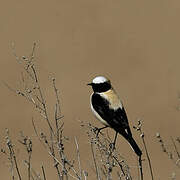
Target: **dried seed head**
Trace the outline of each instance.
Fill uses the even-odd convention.
[[[157,139],[158,138],[160,138],[160,133],[158,131],[156,134]]]
[[[140,129],[140,127],[137,127],[136,130],[139,131]]]
[[[22,59],[24,60],[28,59],[24,56],[22,56]]]

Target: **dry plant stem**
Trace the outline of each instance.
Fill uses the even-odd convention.
[[[109,154],[107,158],[107,162],[106,162],[108,167],[107,170],[108,171],[107,174],[107,180],[112,180],[112,165],[110,161],[110,155]]]
[[[65,157],[64,153],[64,149],[62,139],[63,138],[62,135],[62,131],[63,123],[61,127],[59,127],[59,125],[58,121],[62,118],[61,113],[60,105],[60,101],[58,93],[58,89],[56,87],[55,78],[53,78],[52,81],[55,94],[56,100],[55,110],[55,114],[54,119],[55,117],[56,133],[56,139],[58,144],[59,154],[61,158],[63,166],[62,177],[62,179],[65,175],[66,180],[68,179],[68,171],[66,167],[66,164],[68,164],[68,162]]]
[[[80,158],[79,145],[77,141],[77,138],[75,137],[76,148],[77,152],[78,163],[80,175],[80,179],[82,179],[82,171]]]
[[[95,166],[95,172],[97,172],[96,175],[100,179],[101,177],[102,179],[101,174],[107,179],[113,179],[114,173],[112,174],[113,168],[114,169],[120,167],[121,171],[121,177],[124,179],[132,179],[130,174],[128,170],[128,166],[126,164],[123,160],[120,161],[117,156],[116,151],[113,150],[110,145],[112,144],[111,138],[107,135],[107,138],[103,133],[99,132],[100,136],[97,137],[96,134],[96,129],[98,128],[91,126],[93,125],[89,124],[87,126],[89,130],[88,131],[87,133],[89,138],[91,139],[91,146],[92,154],[94,158],[93,159]],[[120,163],[124,163],[124,167],[122,164]],[[96,164],[99,163],[99,165]],[[97,154],[97,158],[96,156]]]
[[[151,176],[151,179],[154,180],[153,173],[152,169],[151,162],[147,148],[146,143],[144,137],[144,133],[142,131],[142,123],[139,119],[138,123],[138,127],[136,127],[138,128],[134,127],[138,132],[139,130],[140,134],[143,144],[146,154],[146,156],[148,160],[149,167]],[[139,166],[140,172],[141,180],[143,179],[143,175],[142,164],[142,160],[140,155],[139,160]]]
[[[170,160],[172,160],[173,163],[179,168],[180,168],[179,163],[180,159],[179,156],[177,160],[174,158],[174,157],[173,153],[169,151],[168,150],[168,149],[165,144],[162,138],[159,133],[156,133],[156,138],[157,136],[158,142],[159,142],[163,152],[167,154]],[[178,157],[179,154],[177,147],[173,139],[171,137],[171,139],[173,143],[173,145],[175,149],[175,151]],[[179,143],[179,140],[178,141]]]
[[[10,162],[10,169],[12,180],[16,179],[15,178],[14,173],[14,164],[13,159],[10,153],[8,153],[3,149],[2,148],[0,152],[4,154]],[[6,137],[7,142],[5,143],[8,143],[8,138]],[[9,149],[8,148],[8,150],[9,150]]]
[[[62,179],[61,176],[58,166],[60,163],[56,158],[54,154],[54,149],[52,148],[51,150],[51,147],[49,151],[46,146],[42,141],[41,138],[40,138],[35,126],[34,120],[32,118],[32,124],[36,135],[43,146],[48,152],[51,157],[53,158],[55,166],[54,164],[54,166],[56,169],[59,179],[60,180]]]
[[[26,94],[19,92],[18,93],[24,97],[25,97],[36,106],[39,110],[43,111],[44,115],[42,114],[41,114],[47,122],[50,130],[53,134],[53,129],[51,123],[50,123],[48,115],[46,106],[46,102],[41,89],[37,75],[37,73],[33,63],[35,49],[36,47],[36,43],[34,43],[33,46],[31,54],[29,58],[27,58],[23,59],[27,61],[25,65],[27,66],[25,67],[23,67],[28,76],[32,79],[33,82],[36,86],[38,90],[39,94],[39,96],[36,96],[40,103],[41,103],[42,107],[42,108],[39,106],[37,104],[34,100],[33,98],[29,98]],[[12,48],[12,51],[18,62],[18,63],[22,64],[23,63],[21,59],[16,55],[14,45]]]
[[[15,153],[13,148],[12,147],[8,147],[11,155],[13,158],[15,166],[15,168],[17,172],[19,179],[20,180],[22,179],[20,173],[17,162]]]
[[[40,96],[41,99],[39,100],[41,100],[44,112],[46,121],[47,121],[49,128],[52,134],[53,133],[54,133],[53,129],[49,120],[48,113],[47,112],[46,103],[42,93],[41,86],[40,88],[39,81],[38,80],[36,71],[33,65],[31,67],[34,75],[36,84],[37,84]]]
[[[28,169],[28,174],[27,172],[28,177],[28,180],[30,180],[31,176],[31,163],[32,149],[32,143],[31,139],[26,136],[23,135],[23,132],[21,132],[21,136],[23,139],[18,141],[20,142],[20,143],[25,146],[26,150],[28,154],[28,160],[26,162]]]
[[[62,131],[61,130],[60,137],[60,141],[58,143],[58,147],[59,153],[62,163],[62,179],[66,178],[64,179],[68,180],[68,171],[66,167],[67,163],[66,157],[65,157],[63,144],[62,139],[63,139],[62,135]]]
[[[109,156],[109,157],[112,156],[112,157],[117,163],[120,168],[123,175],[123,176],[131,179],[131,176],[128,175],[124,172],[123,167],[117,157],[114,155],[112,150],[110,148]],[[108,137],[109,139],[106,139],[110,145],[112,144],[111,140],[109,140],[110,138],[108,134]],[[100,147],[98,147],[99,149],[100,151]],[[108,151],[109,151],[109,150],[105,150]]]
[[[144,137],[144,133],[143,133],[141,128],[140,127],[140,132],[143,144],[146,154],[146,156],[148,160],[149,167],[151,176],[151,179],[154,180],[152,166],[151,167],[151,162],[147,148]],[[141,166],[142,168],[142,163],[141,159],[139,159],[139,163],[141,160]]]
[[[55,124],[55,129],[54,127],[48,114],[48,105],[43,94],[43,89],[40,85],[38,74],[34,65],[34,55],[36,43],[34,43],[31,54],[27,57],[23,56],[22,58],[16,55],[14,46],[12,47],[12,51],[18,63],[22,65],[24,70],[26,74],[21,73],[21,80],[23,84],[23,91],[17,91],[6,85],[8,88],[19,95],[23,96],[27,100],[32,103],[35,108],[39,111],[40,115],[44,118],[47,123],[48,128],[49,132],[49,136],[48,137],[43,133],[37,131],[34,121],[32,120],[33,127],[36,135],[43,146],[54,161],[54,167],[56,168],[59,180],[67,180],[71,177],[75,179],[82,179],[82,170],[80,170],[80,176],[76,171],[73,164],[70,160],[68,160],[65,154],[64,145],[63,127],[63,123],[58,120],[62,119],[60,105],[60,101],[58,93],[58,88],[57,90],[55,80],[53,77],[53,88],[55,93],[56,101],[54,114]],[[31,161],[31,153],[29,153],[28,159],[26,162],[28,169],[28,180],[30,180],[32,174]],[[76,177],[69,173],[72,170]],[[79,156],[79,164],[80,162],[80,154]],[[13,160],[14,165],[15,164],[15,160]],[[60,158],[60,161],[57,159]],[[55,156],[59,156],[58,158]],[[27,82],[30,81],[30,83]]]
[[[28,152],[28,163],[27,161],[28,167],[28,180],[30,180],[31,176],[31,159],[32,151]]]
[[[113,155],[112,155],[115,160],[118,164],[124,176],[125,176],[125,173],[122,166],[117,158]]]
[[[89,143],[91,144],[91,148],[93,160],[95,168],[96,174],[96,176],[97,180],[98,180],[102,179],[99,177],[99,173],[97,165],[94,151],[93,146],[93,142]]]
[[[67,180],[68,178],[66,166],[66,162],[63,151],[64,147],[62,147],[63,143],[62,142],[62,136],[60,134],[60,130],[62,135],[62,130],[61,132],[63,125],[62,123],[62,125],[59,129],[59,125],[58,121],[62,118],[61,115],[60,102],[58,94],[58,89],[56,87],[55,78],[53,78],[52,83],[53,81],[53,86],[56,98],[55,111],[54,120],[55,118],[56,132],[56,138],[58,145],[59,153],[62,161],[63,167],[62,175],[62,179],[64,179],[64,175]]]
[[[59,129],[60,131],[58,121],[62,118],[61,114],[60,101],[58,93],[58,89],[56,87],[55,78],[53,78],[52,82],[53,80],[53,86],[56,98],[56,102],[57,102],[55,106],[55,119],[56,129],[57,135],[56,133],[57,138],[57,142],[59,142],[59,137],[60,139],[59,133]]]
[[[123,173],[124,176],[126,176],[125,171],[124,173],[123,167],[116,156],[112,154],[114,153],[112,151],[110,154],[114,159],[116,161],[120,168],[122,173]],[[110,137],[107,131],[108,140],[107,138],[109,144],[111,145],[112,143],[110,139]],[[117,137],[117,134],[116,135]],[[113,143],[114,143],[114,142],[113,141]]]
[[[43,179],[44,180],[46,180],[46,177],[44,167],[42,166]]]
[[[59,130],[58,121],[61,117],[57,115],[60,114],[60,102],[58,96],[57,89],[55,85],[55,80],[53,80],[53,85],[56,95],[56,102],[57,100],[55,113],[56,127],[56,134],[55,133],[50,122],[47,111],[47,107],[45,99],[43,95],[42,91],[38,78],[36,70],[33,63],[32,62],[34,58],[34,53],[36,45],[35,43],[33,46],[32,52],[29,58],[24,58],[26,67],[23,68],[32,81],[36,88],[38,90],[34,92],[37,100],[36,100],[26,92],[26,90],[25,88],[25,93],[23,92],[18,91],[18,94],[21,95],[31,102],[40,112],[41,116],[45,119],[48,125],[50,132],[50,138],[51,144],[49,148],[49,154],[53,157],[55,165],[55,169],[56,168],[58,173],[59,179],[62,179],[61,176],[60,172],[58,168],[58,164],[59,164],[55,155],[53,144],[54,142],[53,137],[56,135],[57,135],[57,142],[59,145]],[[65,160],[64,152],[62,151],[60,151],[60,155],[62,162],[63,171],[62,172],[62,176],[66,176],[66,180],[68,179],[68,173],[66,168],[67,160]],[[24,62],[16,55],[14,48],[13,49],[13,53],[15,56],[17,61],[21,64]],[[25,83],[24,77],[22,77],[23,82]],[[41,105],[41,106],[38,104],[39,102]],[[36,135],[38,134],[36,130]]]
[[[12,178],[12,180],[16,179],[15,178],[14,173],[14,164],[12,156],[10,155],[8,159],[10,160],[10,164],[11,164],[10,170]]]
[[[39,134],[38,133],[33,119],[32,118],[32,123],[35,133],[43,147],[44,147],[50,156],[55,160],[56,160],[56,163],[60,164],[63,169],[64,169],[64,165],[55,157],[53,155],[51,151],[48,150],[50,149],[47,149],[46,145],[45,145],[39,136]],[[72,178],[77,180],[80,178],[77,178],[70,173],[68,171],[68,175],[72,177]],[[72,166],[71,168],[76,175],[77,176],[78,176],[76,172]],[[60,160],[64,161],[64,156],[63,159]],[[63,177],[65,176],[60,175]],[[63,174],[62,172],[61,174]]]
[[[15,166],[15,168],[18,175],[19,180],[21,180],[22,179],[20,173],[17,162],[16,157],[16,155],[13,148],[13,145],[10,138],[9,134],[9,130],[8,129],[6,130],[7,136],[7,146],[9,151],[10,159],[11,159],[12,167],[13,169],[13,163]],[[14,175],[13,170],[12,168],[12,177],[14,180]]]
[[[51,147],[49,148],[53,156],[54,164],[54,168],[55,166],[58,176],[59,180],[62,180],[61,175],[59,168],[59,164],[56,160],[56,157],[54,149],[54,145],[52,132],[50,132],[50,135]]]
[[[121,180],[121,176],[119,172],[117,172],[118,180]]]
[[[80,180],[80,177],[77,172],[74,168],[72,164],[68,161],[67,162],[68,166],[69,164],[69,169],[73,171],[75,173],[76,177],[72,176],[74,178],[78,180]],[[69,174],[69,173],[68,172],[68,174]]]
[[[87,180],[88,175],[86,171],[83,171],[84,179],[85,180]]]
[[[139,163],[140,175],[141,180],[143,180],[143,175],[142,162],[141,156],[137,157],[139,158]]]
[[[42,180],[33,168],[31,166],[31,179],[34,180],[34,179],[38,180]],[[28,168],[28,163],[25,159],[24,162],[24,163]],[[35,178],[33,176],[34,174]]]
[[[141,120],[138,120],[138,124],[137,127],[133,126],[133,128],[137,130],[138,131],[139,131],[141,139],[142,139],[143,145],[145,150],[146,156],[148,160],[149,170],[150,168],[151,179],[154,180],[152,167],[151,164],[150,156],[149,155],[146,144],[145,140],[144,136],[145,137],[143,132],[142,129],[142,124]],[[142,160],[140,155],[139,160],[139,166],[141,178],[143,178],[142,164]]]
[[[175,151],[178,157],[178,159],[180,159],[180,155],[177,147],[175,143],[173,138],[171,137],[172,142],[175,149]]]
[[[29,154],[28,159],[28,165],[29,163],[28,168],[28,180],[30,180],[31,171],[30,173],[31,169],[31,154]]]

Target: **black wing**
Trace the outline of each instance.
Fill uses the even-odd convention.
[[[98,94],[94,93],[92,96],[92,103],[93,107],[98,113],[101,117],[103,119],[109,124],[109,126],[121,134],[126,136],[127,134],[131,136],[132,136],[132,134],[129,125],[126,113],[124,107],[120,108],[116,110],[114,110],[109,108],[109,104],[107,100],[102,97]]]

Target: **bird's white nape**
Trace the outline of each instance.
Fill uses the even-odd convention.
[[[98,76],[94,78],[92,82],[95,84],[98,84],[103,83],[109,81],[106,77],[102,76]]]

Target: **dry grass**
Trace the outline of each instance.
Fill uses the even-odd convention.
[[[80,146],[81,143],[75,137],[75,149],[76,153],[75,162],[68,157],[66,149],[64,145],[66,142],[66,136],[64,136],[64,126],[63,117],[61,113],[61,108],[59,95],[59,91],[57,87],[55,78],[52,78],[52,86],[56,100],[53,113],[54,117],[49,117],[48,112],[49,111],[47,102],[44,95],[44,90],[40,85],[39,77],[35,65],[35,56],[36,43],[33,44],[32,51],[28,57],[20,57],[16,55],[14,46],[12,47],[13,53],[17,61],[22,67],[24,71],[21,75],[23,86],[22,90],[17,90],[5,83],[9,90],[24,98],[31,103],[34,109],[38,111],[40,116],[44,119],[44,123],[49,131],[40,132],[39,128],[36,125],[36,121],[32,118],[32,126],[39,142],[39,152],[43,147],[46,151],[48,156],[50,156],[52,160],[51,162],[56,171],[57,179],[62,180],[74,179],[81,180],[88,180],[88,172],[83,169],[81,161]],[[96,133],[97,128],[91,124],[86,122],[81,122],[78,127],[82,127],[81,129],[82,133],[86,132],[90,150],[91,150],[92,157],[91,161],[93,165],[93,171],[97,180],[108,179],[106,180],[117,179],[122,180],[143,179],[142,162],[140,158],[138,170],[139,168],[140,170],[138,177],[132,177],[130,169],[124,158],[120,155],[118,151],[111,148],[112,141],[108,134],[100,132],[98,137]],[[7,157],[7,159],[10,165],[10,178],[14,180],[16,179],[41,180],[47,180],[47,173],[43,164],[41,167],[41,172],[37,172],[32,166],[33,144],[31,138],[21,133],[19,140],[21,147],[20,151],[25,151],[27,155],[27,158],[20,161],[17,160],[16,149],[16,145],[11,137],[9,130],[7,128],[6,133],[6,147],[1,149],[1,154]],[[162,138],[158,132],[157,137],[163,152],[167,154],[169,158],[174,162],[177,167],[179,167],[180,155],[177,146],[180,142],[180,137],[175,140],[171,138],[174,149],[174,154],[168,150]],[[154,179],[153,170],[145,139],[144,133],[142,129],[142,122],[138,121],[137,127],[133,127],[140,133],[145,152],[144,158],[147,159],[152,180]],[[25,173],[20,171],[19,164],[23,161],[27,170]],[[173,174],[171,179],[176,179],[175,175]]]

